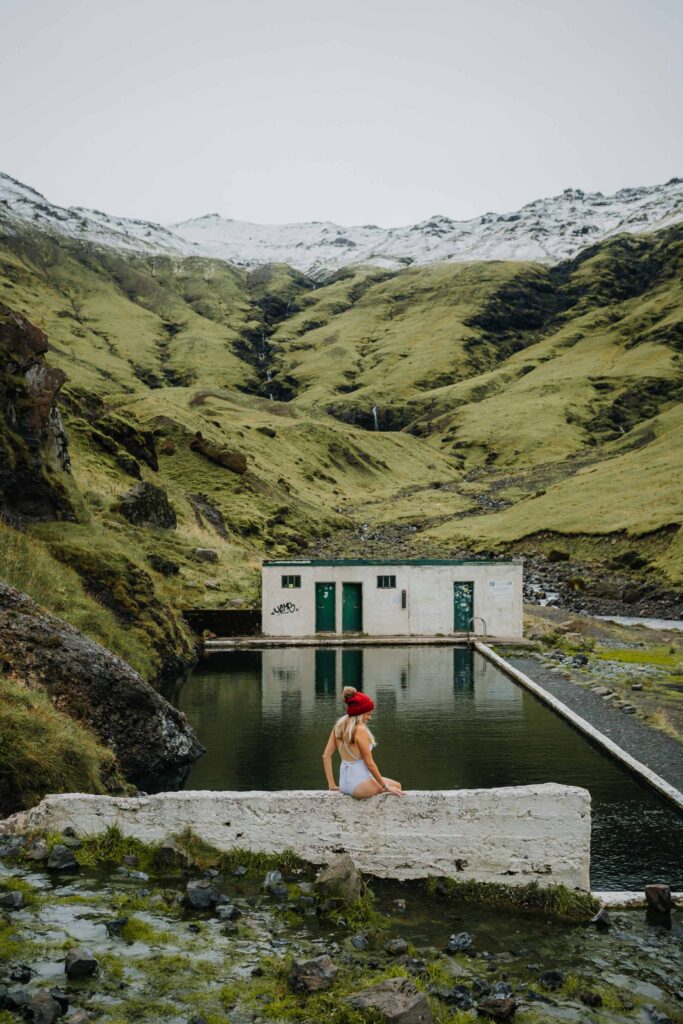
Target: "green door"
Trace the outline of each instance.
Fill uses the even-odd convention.
[[[315,591],[316,595],[316,632],[336,632],[336,589],[334,583],[316,583]]]
[[[454,626],[453,627],[455,632],[466,632],[471,626],[471,620],[473,616],[473,606],[474,582],[454,582],[453,587]]]
[[[362,584],[358,583],[343,583],[342,632],[362,632]]]

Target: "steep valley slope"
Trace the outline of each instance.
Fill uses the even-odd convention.
[[[68,439],[68,465],[53,467],[48,481],[61,500],[23,507],[12,472],[16,426],[5,417],[0,576],[125,658],[149,680],[172,679],[193,656],[193,642],[180,612],[186,607],[258,606],[260,558],[316,552],[450,556],[464,552],[556,553],[590,567],[580,584],[590,591],[607,566],[624,568],[634,601],[662,591],[673,610],[683,588],[683,493],[680,485],[683,441],[683,228],[679,224],[646,236],[620,235],[557,265],[499,262],[437,264],[400,270],[346,267],[320,283],[283,264],[247,270],[208,258],[126,253],[0,221],[0,302],[47,333],[47,364],[66,375],[56,400]],[[143,482],[164,490],[171,512],[157,519],[131,513],[126,493]],[[205,548],[217,552],[217,562],[203,561]]]

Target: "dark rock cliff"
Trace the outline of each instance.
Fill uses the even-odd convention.
[[[66,377],[62,370],[47,367],[43,359],[48,347],[47,337],[41,330],[7,307],[0,303],[0,510],[9,521],[73,519],[73,512],[65,487],[65,476],[70,468],[66,432],[55,401]]]
[[[173,707],[124,661],[61,620],[45,612],[29,598],[0,581],[0,661],[4,669],[31,685],[43,687],[60,710],[87,724],[115,753],[122,772],[127,779],[147,787],[171,785],[203,751],[184,715]]]

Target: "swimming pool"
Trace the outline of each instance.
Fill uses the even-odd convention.
[[[364,689],[378,705],[371,725],[378,742],[375,757],[383,774],[400,780],[406,789],[484,788],[547,782],[584,786],[592,793],[593,807],[591,886],[595,889],[640,889],[646,882],[661,881],[683,889],[683,819],[672,806],[590,743],[565,722],[479,654],[459,647],[402,646],[358,648],[276,648],[215,654],[202,661],[176,694],[175,701],[194,727],[207,752],[191,769],[186,789],[325,789],[321,753],[336,717],[343,713],[341,686],[348,684]]]

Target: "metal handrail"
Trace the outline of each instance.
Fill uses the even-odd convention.
[[[480,616],[476,616],[469,619],[466,637],[466,641],[469,646],[470,642],[470,634],[471,630],[470,627],[473,627],[476,621],[481,621],[484,627],[483,632],[484,639],[487,637],[487,626],[486,622],[484,618]]]

